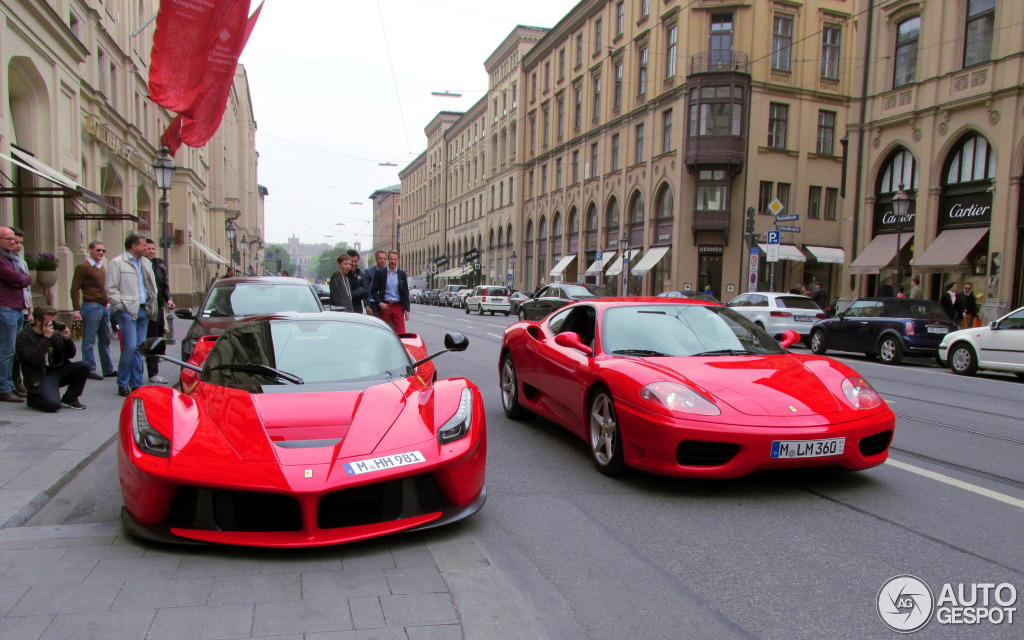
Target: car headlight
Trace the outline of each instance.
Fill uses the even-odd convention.
[[[133,402],[133,411],[134,415],[132,432],[135,443],[142,452],[158,457],[169,458],[171,446],[170,440],[151,425],[147,419],[143,401],[137,397]]]
[[[853,376],[843,380],[842,385],[842,390],[846,398],[853,407],[857,409],[872,409],[878,407],[883,403],[882,399],[869,383],[862,376]]]
[[[456,412],[438,431],[438,442],[441,444],[447,444],[458,440],[466,436],[470,431],[472,420],[473,403],[471,390],[468,387],[462,390],[460,402]]]
[[[640,397],[646,401],[673,412],[713,416],[720,415],[721,411],[715,404],[703,395],[682,384],[667,382],[651,383],[640,390]]]

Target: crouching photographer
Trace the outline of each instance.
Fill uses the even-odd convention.
[[[57,310],[49,306],[39,306],[33,310],[31,323],[19,335],[16,342],[16,351],[22,365],[22,373],[27,390],[27,406],[46,412],[54,412],[61,408],[86,409],[78,400],[83,391],[90,371],[89,365],[83,362],[72,362],[77,350],[69,328],[64,324],[56,321]],[[61,398],[59,388],[67,386],[67,390]]]

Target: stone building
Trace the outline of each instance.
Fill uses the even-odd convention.
[[[401,185],[397,184],[373,192],[369,197],[373,204],[373,236],[376,247],[383,250],[400,249],[400,227],[399,223],[401,210]]]

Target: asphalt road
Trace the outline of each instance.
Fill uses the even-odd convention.
[[[497,355],[502,331],[514,318],[467,315],[461,310],[414,306],[409,330],[421,332],[431,347],[441,344],[445,331],[459,331],[471,338],[469,350],[437,359],[439,376],[465,376],[480,385],[489,416],[488,503],[476,516],[430,535],[473,538],[510,580],[520,602],[535,614],[532,624],[550,638],[620,639],[625,638],[897,638],[881,624],[875,607],[881,586],[894,575],[911,574],[927,582],[937,597],[944,583],[1011,583],[1024,600],[1024,384],[1011,376],[957,377],[926,360],[910,360],[896,368],[857,357],[844,358],[879,390],[899,417],[891,462],[859,474],[822,470],[786,473],[764,473],[733,481],[699,481],[661,478],[640,473],[617,481],[596,473],[586,445],[554,425],[536,418],[516,422],[504,418],[498,393]],[[113,454],[107,450],[28,524],[116,521],[120,503]],[[1024,624],[939,625],[933,620],[916,638],[1021,638]]]

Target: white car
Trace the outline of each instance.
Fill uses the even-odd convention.
[[[788,330],[796,331],[802,338],[805,344],[808,344],[811,329],[815,322],[825,318],[825,313],[808,297],[795,294],[763,292],[751,292],[737,296],[730,301],[727,306],[763,328],[776,339],[780,339],[783,333]]]
[[[481,315],[486,311],[492,314],[501,313],[507,316],[511,313],[511,302],[509,298],[510,293],[508,288],[500,285],[482,285],[476,287],[465,300],[465,307],[467,315],[473,311]]]
[[[954,331],[944,337],[938,348],[938,359],[955,373],[962,375],[974,375],[978,369],[996,371],[1013,372],[1020,378],[1024,378],[1024,306],[985,326]]]

